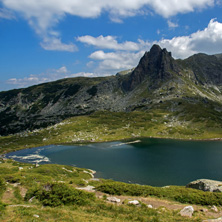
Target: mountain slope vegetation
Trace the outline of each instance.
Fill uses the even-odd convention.
[[[82,77],[59,80],[54,82],[46,83],[22,89],[17,89],[4,92],[0,92],[0,135],[5,136],[16,133],[41,129],[52,126],[70,118],[80,116],[88,116],[93,115],[98,112],[110,113],[129,113],[137,111],[145,113],[144,115],[158,111],[157,113],[164,113],[170,117],[161,119],[168,121],[168,130],[176,125],[186,125],[186,126],[199,123],[201,126],[199,130],[211,129],[214,131],[220,131],[222,124],[222,57],[219,55],[196,54],[184,60],[175,60],[166,49],[161,49],[158,45],[154,45],[149,52],[146,52],[136,68],[118,74],[114,76],[95,78],[88,78]],[[163,129],[162,135],[167,135]]]

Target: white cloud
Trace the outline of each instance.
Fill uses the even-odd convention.
[[[171,39],[163,39],[159,41],[150,42],[146,41],[139,40],[135,43],[138,49],[133,52],[130,47],[127,52],[127,47],[123,47],[124,43],[118,43],[115,37],[103,37],[99,36],[98,38],[87,36],[87,38],[84,37],[82,42],[87,42],[87,44],[99,47],[109,49],[113,49],[113,52],[105,52],[102,50],[98,50],[93,53],[88,57],[94,61],[93,66],[97,61],[97,68],[94,70],[99,73],[107,73],[114,74],[120,70],[129,69],[136,66],[139,60],[144,54],[144,50],[148,51],[153,44],[159,44],[163,48],[167,48],[168,51],[171,51],[174,58],[186,58],[196,53],[202,52],[204,53],[211,54],[222,53],[222,23],[220,23],[214,19],[212,19],[204,30],[200,30],[188,36],[183,36],[175,37]],[[102,41],[105,39],[107,41]],[[121,52],[120,50],[124,48]]]
[[[46,71],[46,72],[39,74],[32,74],[27,77],[21,78],[12,78],[6,81],[8,82],[5,82],[9,85],[12,85],[17,88],[25,87],[29,86],[46,82],[54,81],[60,79],[72,77],[83,76],[93,76],[93,73],[84,73],[84,72],[72,74],[73,73],[70,73],[65,66],[63,66],[58,69],[51,69]]]
[[[169,20],[167,21],[169,28],[174,28],[178,27],[178,24],[173,22]]]
[[[137,65],[139,60],[143,55],[146,52],[144,51],[140,51],[136,53],[128,52],[116,52],[104,53],[106,52],[99,50],[101,51],[97,51],[91,54],[89,57],[90,58],[94,60],[100,60],[99,65],[96,70],[96,72],[101,73],[105,73],[114,74],[119,71],[126,69],[129,69]]]
[[[212,19],[204,30],[200,30],[188,36],[175,37],[172,39],[162,39],[161,41],[157,42],[161,46],[166,48],[170,51],[172,51],[174,56],[177,58],[185,58],[193,54],[200,52],[211,54],[221,53],[222,51],[222,23],[220,23],[214,19]]]
[[[157,0],[153,1],[149,1],[150,4],[155,11],[157,13],[167,18],[171,16],[173,16],[179,13],[185,13],[192,12],[196,9],[202,9],[206,7],[213,6],[215,2],[214,0],[185,0],[181,1],[177,0]]]
[[[135,43],[138,47],[138,51],[115,50],[123,47],[124,43],[118,43],[115,37],[108,37],[110,38],[102,37],[106,40],[109,39],[107,45],[104,43],[105,41],[101,44],[101,48],[106,48],[114,50],[113,52],[105,52],[102,50],[98,50],[94,52],[89,55],[90,60],[87,65],[90,69],[94,68],[93,74],[92,72],[87,73],[83,72],[79,73],[70,73],[65,66],[61,67],[58,69],[49,70],[41,74],[37,75],[31,75],[27,77],[22,79],[18,79],[14,78],[7,81],[7,84],[11,84],[17,87],[22,87],[29,86],[35,84],[52,81],[63,78],[82,76],[92,77],[99,76],[103,76],[116,73],[119,71],[129,69],[135,67],[138,63],[144,52],[149,50],[153,43],[159,44],[163,48],[167,48],[168,51],[171,51],[174,58],[185,58],[196,53],[202,52],[204,53],[211,54],[222,53],[222,24],[214,19],[212,19],[206,28],[198,31],[190,35],[186,36],[175,37],[171,39],[163,39],[157,42],[150,42],[139,40]],[[96,41],[91,45],[99,47],[97,43],[98,38],[92,37],[93,41]],[[112,47],[108,43],[114,43]]]
[[[194,11],[196,9],[200,9],[214,5],[216,0],[185,0],[181,1],[175,0],[114,0],[85,0],[83,1],[77,0],[10,0],[0,0],[4,7],[22,15],[36,31],[36,33],[42,37],[43,41],[41,45],[47,50],[61,50],[70,51],[70,46],[73,52],[75,45],[66,44],[62,43],[60,39],[50,34],[51,29],[55,27],[56,24],[68,14],[71,15],[87,18],[95,18],[99,16],[104,12],[107,12],[110,16],[111,20],[117,22],[122,22],[122,18],[133,16],[140,14],[147,14],[147,10],[152,11],[166,18],[168,18],[179,13],[185,13]],[[52,46],[48,43],[46,43],[47,38],[53,41]]]
[[[73,43],[67,44],[61,42],[61,39],[56,38],[52,37],[48,37],[43,39],[43,42],[40,43],[41,47],[45,49],[45,50],[56,51],[66,51],[73,52],[78,50],[78,48]]]
[[[129,41],[126,41],[122,43],[118,43],[115,36],[105,36],[105,37],[101,35],[98,37],[94,37],[87,35],[86,36],[82,36],[77,38],[77,40],[83,43],[85,43],[89,45],[95,46],[99,48],[106,49],[121,50],[134,51],[138,51],[140,47],[141,43],[137,43]]]
[[[116,0],[86,0],[82,1],[76,0],[49,0],[45,1],[41,0],[0,0],[6,7],[22,13],[28,19],[35,17],[39,22],[41,27],[43,28],[51,23],[51,22],[55,22],[66,14],[89,18],[94,18],[100,16],[103,11],[106,11],[113,15],[125,17],[134,16],[139,13],[142,14],[146,13],[145,7],[153,9],[156,13],[161,15],[167,17],[180,13],[184,13],[193,11],[196,9],[214,5],[215,0],[185,0],[181,1],[175,0],[121,0],[122,1]]]
[[[7,20],[15,19],[15,17],[12,11],[8,10],[4,8],[0,8],[0,19],[9,19]]]

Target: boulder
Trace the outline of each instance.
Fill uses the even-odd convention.
[[[89,186],[83,187],[79,187],[75,189],[82,190],[91,192],[95,192],[94,188],[95,190],[95,187],[93,186],[87,185]]]
[[[214,212],[218,212],[218,209],[214,204],[210,209],[214,211]]]
[[[194,210],[195,209],[191,206],[188,206],[184,208],[180,211],[180,214],[181,216],[192,217]]]
[[[211,180],[205,179],[200,179],[189,183],[186,187],[188,188],[192,188],[204,191],[217,192],[222,192],[222,182],[220,181]]]
[[[107,200],[111,202],[118,203],[122,202],[121,201],[121,200],[115,197],[107,197]]]
[[[128,202],[128,204],[137,205],[139,205],[140,204],[138,200],[132,200]]]
[[[34,213],[33,217],[38,218],[39,218],[39,215],[35,214]]]

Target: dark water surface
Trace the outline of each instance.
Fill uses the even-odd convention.
[[[122,141],[102,143],[96,143],[84,145],[67,146],[59,145],[54,145],[23,150],[7,154],[7,157],[24,162],[55,163],[93,169],[97,171],[96,177],[108,178],[120,181],[158,186],[171,185],[185,185],[189,182],[194,180],[203,178],[208,179],[222,180],[222,141],[183,141],[163,139],[142,139],[138,141],[122,142]]]

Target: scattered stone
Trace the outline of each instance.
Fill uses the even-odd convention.
[[[23,167],[19,167],[20,172],[22,169],[23,171]]]
[[[39,215],[35,214],[34,213],[33,217],[38,218],[39,218]]]
[[[203,208],[199,210],[202,212],[207,213],[209,211],[207,210],[209,209]]]
[[[170,186],[163,186],[165,187],[161,187],[164,188],[170,188]]]
[[[201,180],[197,180],[189,183],[186,187],[188,188],[192,188],[204,191],[217,192],[222,192],[222,182],[220,181],[211,180],[205,179],[199,179]]]
[[[149,205],[146,206],[151,209],[153,208],[153,206],[149,204]]]
[[[31,203],[32,203],[32,202],[35,197],[34,195],[32,198],[30,198],[28,202]]]
[[[14,183],[13,186],[15,187],[17,187],[21,184],[19,183]]]
[[[222,217],[215,219],[210,219],[202,221],[204,222],[222,222]]]
[[[73,173],[73,171],[71,170],[69,170],[63,167],[62,169],[68,172]]]
[[[35,167],[39,167],[39,164],[37,163],[36,162]]]
[[[91,192],[95,192],[94,188],[95,190],[95,188],[96,187],[92,186],[89,185],[85,187],[80,187],[75,189],[83,190]]]
[[[133,201],[129,201],[128,204],[137,205],[139,205],[140,204],[138,200],[131,200]]]
[[[98,181],[99,183],[100,179],[98,178],[91,178],[90,181]]]
[[[8,207],[23,207],[26,208],[33,207],[35,206],[24,205],[19,204],[15,205],[8,205]]]
[[[89,182],[87,180],[83,179],[82,179],[87,185]]]
[[[214,211],[214,212],[218,212],[218,209],[214,204],[210,209]]]
[[[93,179],[94,177],[94,175],[90,169],[91,172],[89,172],[85,170],[83,172],[90,175]]]
[[[162,207],[160,208],[161,212],[166,212],[167,211],[165,207]]]
[[[184,208],[180,211],[180,214],[181,216],[192,217],[194,210],[195,209],[191,206],[188,206]]]
[[[121,200],[115,197],[107,197],[107,199],[109,202],[120,203],[121,201]]]

